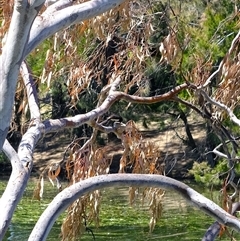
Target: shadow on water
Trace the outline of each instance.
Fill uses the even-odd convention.
[[[149,223],[150,217],[147,205],[143,205],[140,199],[141,195],[131,207],[129,204],[127,188],[110,188],[102,191],[103,196],[100,214],[100,227],[96,228],[93,224],[87,224],[87,227],[93,232],[96,241],[114,240],[125,241],[130,241],[135,240],[139,241],[154,240],[167,240],[176,241],[183,240],[200,241],[206,230],[214,221],[214,220],[187,203],[177,194],[173,192],[166,192],[163,202],[163,211],[161,219],[157,223],[153,233],[149,234]],[[27,240],[29,235],[37,220],[48,204],[57,193],[57,191],[45,180],[45,188],[44,199],[40,202],[32,199],[33,189],[37,179],[33,179],[29,184],[23,199],[17,207],[15,214],[4,241],[23,241]],[[62,215],[55,224],[47,240],[52,241],[62,240],[59,235],[61,228]],[[90,241],[94,240],[91,232],[86,231],[80,240],[86,241]],[[6,185],[6,180],[1,180],[0,185],[0,196]],[[221,241],[232,240],[225,235],[217,240],[223,240]],[[240,240],[240,235],[234,232],[234,236],[236,240]],[[193,187],[202,193],[205,191],[198,186]],[[212,198],[217,199],[218,193],[214,192]]]

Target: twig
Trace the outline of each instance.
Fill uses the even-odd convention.
[[[225,56],[221,62],[217,70],[211,74],[209,78],[207,79],[203,85],[198,87],[198,89],[202,89],[206,87],[210,84],[211,84],[212,79],[220,72],[224,64],[227,57],[228,56],[232,53],[236,45],[239,40],[240,36],[240,31],[239,31],[233,40],[229,49]]]
[[[234,114],[231,110],[230,108],[225,105],[214,100],[206,94],[206,92],[202,90],[199,90],[200,92],[208,102],[222,109],[227,112],[229,116],[231,121],[232,121],[239,126],[240,126],[240,121]]]

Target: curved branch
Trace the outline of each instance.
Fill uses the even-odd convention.
[[[151,97],[141,97],[129,95],[123,92],[117,91],[115,90],[120,83],[121,78],[118,76],[113,83],[106,88],[106,93],[104,92],[101,97],[105,96],[104,97],[105,99],[100,106],[96,108],[85,114],[81,114],[71,117],[67,117],[55,120],[50,119],[43,122],[43,124],[45,127],[45,133],[53,132],[58,131],[62,129],[69,128],[75,128],[85,123],[89,123],[90,125],[93,120],[107,112],[114,103],[119,100],[124,100],[132,103],[147,104],[151,104],[163,101],[170,100],[174,100],[174,98],[181,90],[185,89],[189,86],[185,83],[174,88],[168,92],[164,94]]]
[[[59,131],[63,129],[70,128],[75,128],[87,122],[90,126],[95,124],[94,120],[108,111],[112,104],[121,99],[131,102],[143,104],[144,103],[148,104],[171,99],[184,88],[188,88],[186,84],[183,84],[162,95],[151,97],[140,97],[128,95],[122,92],[116,91],[121,81],[120,75],[107,87],[106,92],[102,96],[107,96],[100,106],[85,114],[82,114],[71,117],[67,117],[59,119],[53,120],[48,120],[41,122],[34,122],[23,136],[19,146],[18,153],[21,162],[25,168],[31,170],[33,165],[33,160],[32,158],[35,147],[36,144],[43,135],[47,133]],[[112,128],[108,128],[108,131],[113,131],[116,135],[120,134],[124,127],[117,125]],[[99,125],[98,127],[104,129],[104,127]]]
[[[103,13],[121,4],[125,0],[92,0],[80,4],[71,6],[56,11],[55,7],[51,12],[47,7],[46,13],[39,17],[34,20],[33,26],[30,33],[29,42],[27,48],[25,52],[26,57],[37,45],[50,36],[59,31],[72,25],[94,17]]]
[[[7,230],[17,205],[21,199],[27,184],[30,175],[30,171],[26,168],[25,168],[20,160],[19,156],[6,139],[3,146],[3,150],[11,162],[12,168],[12,172],[6,188],[3,194],[0,199],[0,211],[1,215],[0,222],[0,240],[2,240]]]
[[[221,227],[220,223],[216,221],[217,222],[215,222],[209,227],[204,235],[204,238],[203,236],[202,241],[214,241],[218,235],[221,229]]]
[[[17,153],[8,141],[7,139],[6,139],[3,146],[3,151],[10,161],[11,163],[12,168],[15,169],[21,169],[22,167],[19,157]]]
[[[215,239],[218,235],[220,233],[221,227],[220,223],[216,221],[217,222],[215,222],[209,227],[204,236],[202,239],[202,241],[214,241]],[[239,211],[240,207],[240,203],[238,202],[234,203],[233,202],[232,207],[231,214],[235,216],[236,216],[236,212]]]
[[[107,175],[102,175],[90,178],[76,183],[65,189],[55,197],[43,213],[34,228],[28,240],[31,241],[45,241],[55,221],[62,212],[77,199],[93,191],[109,187],[130,186],[153,187],[164,189],[173,190],[179,193],[183,197],[198,208],[214,218],[220,223],[233,228],[239,232],[240,232],[240,221],[228,213],[213,202],[200,194],[187,185],[168,177],[160,175],[142,174],[111,174]]]
[[[240,126],[240,121],[231,110],[231,109],[222,103],[216,101],[209,97],[209,95],[207,95],[205,91],[201,90],[199,90],[200,92],[208,102],[222,109],[228,113],[226,114],[228,114],[231,121],[232,121],[239,126]]]
[[[212,73],[202,86],[198,87],[198,89],[202,89],[206,87],[210,84],[211,84],[212,80],[222,69],[227,57],[232,53],[239,41],[240,34],[240,30],[232,41],[231,45],[228,51],[223,59],[220,63],[217,70]],[[221,85],[221,84],[222,83],[218,84]]]
[[[59,119],[52,120],[52,119],[41,122],[40,123],[36,122],[32,124],[24,135],[19,146],[18,154],[20,158],[22,163],[30,169],[32,168],[32,157],[34,150],[35,146],[38,141],[43,135],[47,133],[59,131],[63,129],[70,128],[75,128],[80,126],[85,123],[88,123],[90,126],[94,124],[94,120],[108,111],[113,104],[117,101],[122,99],[130,102],[144,104],[156,103],[161,101],[173,99],[175,95],[179,93],[183,89],[187,88],[187,84],[183,84],[174,88],[170,91],[162,95],[151,97],[140,97],[128,95],[122,92],[116,91],[121,81],[120,75],[107,87],[106,92],[102,96],[106,97],[100,106],[85,114],[81,114],[71,117],[67,117]],[[117,126],[108,131],[113,131],[117,133],[123,128],[119,126]]]
[[[182,84],[173,88],[173,89],[168,92],[161,95],[158,95],[150,97],[142,97],[131,95],[129,95],[123,92],[113,92],[114,95],[118,96],[118,99],[120,99],[124,100],[128,102],[142,104],[150,104],[157,103],[163,101],[169,100],[173,100],[176,95],[181,91],[188,88],[188,84],[187,83],[183,83],[185,84]]]

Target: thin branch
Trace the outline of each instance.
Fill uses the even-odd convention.
[[[166,93],[161,95],[158,95],[150,97],[142,97],[130,95],[127,94],[122,92],[118,92],[112,93],[117,96],[119,97],[117,98],[124,100],[128,102],[142,104],[150,104],[157,103],[163,101],[170,100],[174,100],[177,94],[183,90],[188,88],[188,84],[187,83],[183,83],[185,84],[182,84],[173,88],[173,89]]]
[[[210,75],[210,76],[205,82],[202,86],[201,86],[197,88],[202,89],[208,86],[211,82],[214,77],[221,71],[227,57],[231,54],[238,43],[239,41],[240,35],[240,31],[239,31],[233,40],[229,49],[225,56],[221,62],[217,70]]]
[[[17,205],[21,199],[26,187],[28,180],[30,176],[30,170],[23,165],[18,155],[11,145],[9,143],[6,139],[3,146],[3,149],[4,152],[10,160],[12,165],[12,172],[6,188],[0,199],[0,211],[1,215],[0,224],[0,240],[2,240],[8,228]]]
[[[46,133],[59,131],[66,128],[75,128],[85,123],[89,124],[100,116],[107,112],[114,103],[119,100],[124,100],[128,102],[134,103],[145,104],[150,104],[168,100],[174,100],[174,98],[179,92],[188,87],[185,83],[174,88],[168,92],[164,94],[151,97],[141,97],[129,95],[123,92],[114,90],[119,86],[121,79],[119,75],[114,82],[108,87],[106,92],[103,96],[107,95],[104,101],[103,101],[101,105],[96,108],[85,114],[81,114],[71,117],[67,117],[55,120],[50,119],[43,122],[44,128]]]
[[[12,169],[21,169],[23,167],[20,161],[19,157],[17,153],[8,141],[7,139],[6,139],[3,146],[3,151],[10,161],[11,163]]]
[[[239,126],[240,126],[240,121],[234,114],[231,110],[230,108],[225,105],[214,100],[206,94],[206,92],[202,90],[199,90],[200,92],[208,102],[222,109],[227,112],[227,113],[229,116],[231,121],[232,121]]]
[[[27,93],[28,103],[30,111],[30,114],[31,120],[35,119],[39,121],[40,121],[40,111],[38,101],[38,99],[36,87],[30,70],[25,61],[23,61],[21,65],[20,72],[22,76]]]
[[[212,152],[211,150],[211,152],[218,156],[222,158],[228,159],[228,156],[225,154],[219,151],[215,148]],[[209,151],[208,153],[210,153]],[[207,153],[206,152],[206,154],[207,154]]]
[[[172,100],[176,100],[174,101],[181,103],[185,105],[196,112],[201,116],[204,118],[210,119],[210,116],[206,114],[206,113],[201,110],[196,106],[189,102],[179,98],[177,96]]]
[[[209,151],[209,152],[205,154],[211,153],[212,153],[212,152],[220,157],[228,159],[228,156],[225,154],[219,151],[218,149],[222,147],[223,145],[223,143],[220,143],[219,145],[215,147],[213,151]],[[240,157],[236,156],[233,158],[230,159],[234,161],[239,161],[240,159]],[[232,140],[228,140],[224,142],[227,144],[232,142],[230,141]],[[240,139],[238,138],[240,137],[236,138],[236,140]]]

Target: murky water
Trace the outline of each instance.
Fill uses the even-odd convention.
[[[153,240],[171,240],[176,241],[183,240],[200,241],[206,230],[214,221],[213,219],[198,210],[189,204],[177,194],[173,192],[166,192],[163,203],[163,213],[162,217],[155,227],[153,233],[149,234],[149,211],[146,205],[142,206],[140,199],[132,206],[129,205],[128,192],[128,188],[110,189],[102,190],[103,196],[100,217],[101,221],[99,229],[91,225],[87,226],[93,231],[96,241],[110,240],[129,241],[136,240],[140,241]],[[45,185],[45,195],[43,201],[32,200],[33,191],[36,180],[32,179],[24,195],[23,199],[18,206],[7,234],[4,241],[23,241],[27,239],[38,218],[57,192],[46,180]],[[59,236],[61,224],[62,216],[56,222],[47,240],[51,241],[62,240]],[[81,240],[88,241],[93,240],[93,236],[90,232],[86,232],[83,236]],[[6,180],[0,181],[0,196],[6,184]],[[226,234],[217,240],[232,240]],[[240,235],[235,232],[233,234],[236,240],[240,240]],[[218,192],[213,192],[214,202],[218,197]],[[203,193],[205,191],[199,186],[194,186]]]

